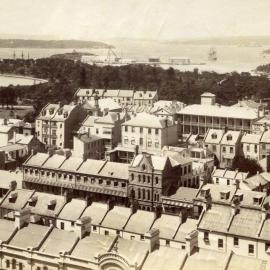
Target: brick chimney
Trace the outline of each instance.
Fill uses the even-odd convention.
[[[91,218],[87,216],[84,217],[79,219],[75,222],[75,225],[74,230],[77,236],[81,239],[87,234],[89,234],[91,231]]]
[[[147,232],[144,236],[145,236],[145,242],[148,243],[149,247],[149,252],[153,252],[155,249],[155,248],[159,247],[159,233],[160,233],[158,229],[154,228],[151,229],[151,230]]]
[[[14,223],[16,228],[20,229],[24,226],[30,223],[31,210],[28,208],[24,209],[23,209],[19,211],[17,211],[14,213],[15,221]]]

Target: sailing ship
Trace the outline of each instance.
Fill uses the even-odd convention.
[[[211,61],[216,61],[217,59],[217,53],[215,49],[214,48],[210,48],[210,50],[208,54],[208,60]]]

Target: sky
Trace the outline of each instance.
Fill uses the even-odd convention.
[[[0,35],[12,35],[43,36],[60,39],[76,39],[104,41],[117,38],[168,40],[173,40],[189,38],[236,36],[270,35],[270,0],[152,0],[0,0]]]

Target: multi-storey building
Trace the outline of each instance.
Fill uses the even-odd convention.
[[[161,118],[166,118],[174,121],[177,120],[177,113],[179,113],[185,106],[185,104],[181,102],[177,101],[162,100],[158,100],[160,101],[155,102],[153,106],[149,111],[150,113],[155,115]]]
[[[150,107],[158,100],[158,98],[157,91],[153,91],[143,90],[145,91],[137,90],[126,90],[106,89],[78,89],[75,94],[75,96],[78,100],[80,102],[87,101],[85,100],[90,100],[90,101],[94,100],[96,96],[101,99],[106,98],[110,98],[112,99],[120,105],[124,107],[126,106],[133,105],[141,105],[139,106],[146,105]]]
[[[105,150],[110,150],[114,148],[117,144],[121,142],[121,125],[129,118],[127,114],[123,113],[110,112],[104,116],[100,117],[94,116],[88,116],[84,121],[81,126],[79,130],[79,133],[86,133],[90,135],[97,136],[103,139]]]
[[[260,143],[260,159],[264,159],[265,158],[269,155],[270,155],[270,130],[268,130],[264,132],[261,138]]]
[[[78,135],[73,137],[73,156],[80,157],[86,159],[103,159],[105,150],[104,149],[104,139],[100,137],[94,135],[86,134],[80,134]]]
[[[204,147],[208,149],[215,155],[219,162],[219,166],[222,168],[231,167],[234,157],[240,155],[241,153],[241,142],[240,144],[241,136],[241,132],[239,131],[227,130],[227,128],[223,130],[219,129],[209,129],[205,136],[204,141]]]
[[[259,160],[262,155],[261,154],[260,144],[263,133],[250,133],[252,134],[244,133],[241,140],[242,154],[243,154],[245,158],[257,160]]]
[[[220,185],[234,185],[239,187],[247,178],[249,174],[249,173],[244,172],[240,172],[237,170],[221,169],[215,168],[212,173],[212,183]]]
[[[265,115],[265,116],[254,122],[252,126],[254,131],[257,132],[261,132],[263,131],[270,130],[270,115]]]
[[[41,111],[39,116],[36,119],[36,134],[39,140],[43,143],[50,147],[67,148],[71,148],[73,143],[73,133],[77,130],[79,126],[81,121],[85,118],[86,114],[81,105],[71,105],[51,104],[47,104]]]
[[[141,209],[152,210],[156,207],[161,204],[161,195],[169,195],[172,190],[177,188],[180,185],[192,185],[191,168],[191,161],[182,164],[176,160],[168,157],[169,156],[157,156],[146,154],[138,154],[133,160],[129,168],[129,196],[131,201],[137,201]]]
[[[177,124],[169,119],[162,119],[156,116],[145,113],[140,113],[130,120],[122,124],[122,146],[134,149],[135,146],[138,146],[140,151],[160,152],[164,145],[172,145],[176,144],[178,140],[177,133]]]
[[[227,126],[227,128],[231,130],[251,132],[253,123],[260,118],[259,114],[257,110],[243,107],[232,107],[216,104],[215,99],[215,95],[209,93],[205,93],[201,95],[201,104],[189,105],[182,109],[178,114],[178,120],[180,124],[182,133],[185,134],[191,133],[200,134],[205,134],[209,128],[212,129],[221,129]]]
[[[26,188],[34,189],[38,191],[49,192],[56,194],[62,194],[71,191],[75,197],[84,198],[91,195],[98,200],[105,201],[112,199],[124,205],[127,201],[127,192],[129,176],[128,169],[129,164],[124,164],[92,159],[85,159],[71,156],[71,151],[65,151],[64,155],[54,154],[51,150],[49,154],[39,153],[33,155],[23,164],[24,184]]]

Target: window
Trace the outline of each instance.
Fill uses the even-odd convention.
[[[150,190],[147,190],[147,200],[150,200]]]
[[[170,246],[170,240],[166,240],[166,246]]]
[[[230,185],[230,181],[231,180],[227,179],[227,185]]]
[[[216,145],[213,145],[212,148],[213,152],[216,152]]]
[[[226,147],[223,147],[222,150],[224,152],[226,152]]]
[[[109,231],[105,230],[104,233],[105,235],[109,235]]]
[[[131,235],[130,238],[130,240],[134,240],[135,238],[135,236]]]
[[[270,243],[265,243],[265,251],[268,252],[270,251]]]
[[[118,182],[114,182],[114,187],[117,187],[118,186]]]
[[[159,142],[157,140],[155,143],[155,148],[159,148]]]
[[[64,222],[62,222],[60,223],[60,227],[63,231],[65,227],[65,226]]]
[[[143,175],[143,183],[145,183],[146,179],[145,175]]]
[[[216,178],[216,184],[219,184],[219,178]]]
[[[218,239],[218,248],[223,248],[223,239]]]
[[[234,246],[237,247],[238,247],[239,243],[239,238],[238,237],[234,237]]]
[[[101,179],[99,179],[99,184],[102,184],[103,182],[103,180]]]
[[[125,126],[125,132],[128,132],[128,126]]]
[[[10,266],[10,261],[8,260],[6,260],[6,268],[9,268]]]
[[[151,128],[148,128],[148,134],[151,134]]]
[[[23,270],[23,264],[21,263],[19,263],[19,270]]]
[[[143,240],[145,239],[144,235],[140,235],[140,240],[144,241]]]
[[[254,152],[257,153],[257,145],[254,145]]]
[[[248,144],[246,147],[246,151],[249,152],[250,150],[250,146]]]
[[[97,231],[97,226],[95,225],[93,225],[93,231]]]
[[[249,244],[248,247],[248,251],[249,255],[253,255],[254,253],[254,245],[253,244]]]
[[[99,134],[99,129],[97,127],[96,132],[96,134]]]
[[[218,134],[214,133],[211,135],[212,139],[217,139],[217,135]]]
[[[135,127],[132,127],[131,130],[132,133],[136,132],[135,131]]]
[[[125,138],[124,140],[124,144],[128,144],[128,138]]]
[[[126,187],[126,183],[122,183],[121,185],[123,189],[124,188]]]
[[[140,138],[139,143],[142,147],[143,144],[143,138]]]
[[[12,269],[16,269],[16,260],[14,259],[12,259]]]
[[[132,172],[131,177],[132,182],[134,179],[134,174]]]
[[[108,179],[106,182],[106,185],[110,185],[111,183],[110,179],[109,181]]]
[[[120,235],[120,230],[117,230],[116,233],[118,235]]]
[[[150,139],[148,142],[148,147],[152,147],[152,141]]]
[[[233,151],[233,147],[230,147],[230,153],[231,153],[235,152]]]
[[[141,191],[142,190],[138,189],[138,199],[142,198],[141,197]]]
[[[204,241],[207,241],[208,243],[209,239],[209,232],[204,232]]]
[[[232,135],[230,134],[228,135],[227,136],[227,141],[231,141],[232,139]]]
[[[155,135],[158,135],[159,133],[159,129],[156,128],[155,131]]]
[[[155,177],[155,180],[156,186],[159,182],[159,178],[157,177]]]
[[[147,181],[150,185],[151,180],[150,182],[151,179],[150,176],[147,176]]]
[[[141,175],[138,175],[138,181],[141,182]]]
[[[143,133],[143,129],[144,128],[140,127],[140,133]]]
[[[132,138],[131,140],[131,144],[134,145],[135,145],[135,138]]]

